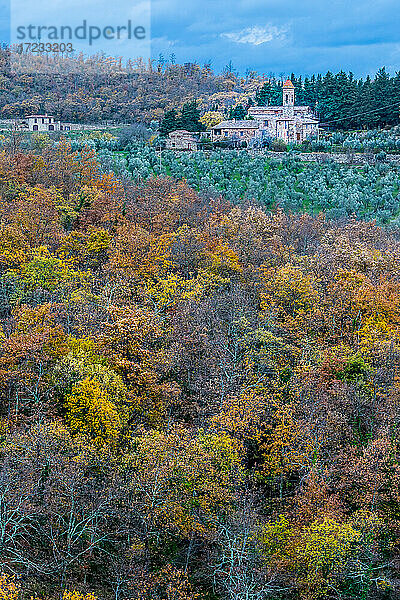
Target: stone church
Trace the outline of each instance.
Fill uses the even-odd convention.
[[[295,89],[291,81],[287,80],[283,85],[283,106],[250,107],[248,111],[248,116],[255,120],[229,121],[218,124],[212,128],[212,137],[214,141],[233,137],[243,139],[243,130],[247,129],[246,141],[249,141],[249,132],[252,138],[265,137],[280,139],[286,142],[300,143],[307,139],[318,135],[319,127],[319,122],[309,106],[295,106]],[[251,128],[247,128],[250,123],[254,124]]]
[[[260,129],[265,132],[265,135],[274,139],[281,139],[287,142],[291,142],[300,143],[307,138],[318,135],[318,121],[309,106],[295,106],[295,89],[291,81],[287,80],[283,85],[283,106],[250,107],[248,115],[252,117],[259,123]]]

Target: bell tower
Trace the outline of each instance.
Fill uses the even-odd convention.
[[[291,81],[287,80],[283,85],[283,106],[294,106],[295,102],[295,89]]]
[[[293,118],[294,114],[295,96],[295,90],[294,86],[289,79],[283,84],[283,100],[284,114],[286,117]]]

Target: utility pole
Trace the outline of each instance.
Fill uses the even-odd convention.
[[[161,176],[162,162],[162,148],[160,140],[158,143],[159,143],[158,147],[159,153],[159,172]]]

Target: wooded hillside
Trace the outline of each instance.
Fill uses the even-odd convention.
[[[400,234],[354,218],[340,224],[321,215],[263,210],[251,203],[234,206],[219,196],[193,191],[187,184],[167,177],[119,181],[114,175],[101,172],[93,149],[74,152],[64,143],[35,153],[0,154],[0,395],[0,572],[0,594],[4,599],[35,598],[93,599],[190,600],[363,598],[384,600],[397,597],[399,590],[400,469],[399,465],[400,373]]]
[[[29,114],[48,113],[64,121],[91,123],[103,121],[127,122],[138,121],[150,123],[152,119],[160,120],[166,111],[180,108],[186,103],[196,99],[202,112],[222,111],[227,117],[232,116],[232,109],[240,106],[239,113],[249,104],[282,104],[281,80],[273,75],[258,74],[250,71],[243,77],[228,69],[220,74],[214,73],[209,65],[186,64],[178,65],[164,60],[123,64],[121,60],[115,60],[101,56],[85,59],[81,56],[74,58],[60,57],[59,75],[46,73],[47,56],[34,56],[35,64],[34,74],[11,74],[8,64],[8,52],[0,49],[0,117],[5,119],[25,116]],[[399,124],[400,94],[400,74],[390,75],[383,67],[374,78],[358,79],[347,73],[316,75],[303,79],[292,73],[291,77],[296,89],[297,104],[309,105],[316,111],[323,123],[328,123],[330,129],[355,129],[379,127]]]

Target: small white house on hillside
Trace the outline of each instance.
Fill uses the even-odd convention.
[[[76,128],[73,124],[67,123],[61,123],[60,121],[56,121],[54,117],[46,114],[41,114],[37,115],[30,115],[20,120],[19,121],[17,126],[18,130],[23,131],[41,132],[62,131],[69,131]]]

